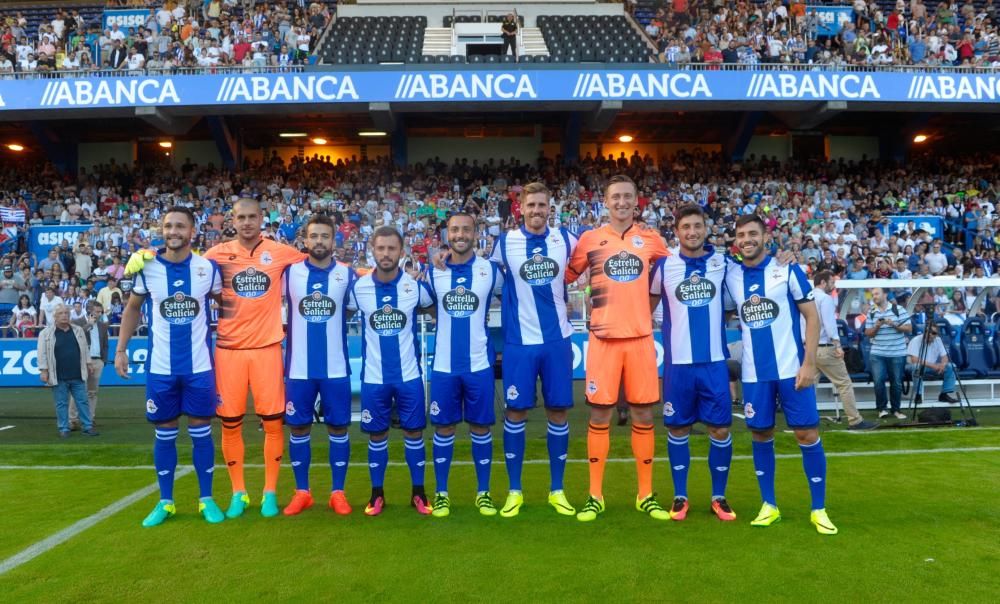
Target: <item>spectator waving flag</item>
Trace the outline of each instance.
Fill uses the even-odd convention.
[[[26,223],[26,211],[22,208],[0,207],[0,222],[7,223]]]

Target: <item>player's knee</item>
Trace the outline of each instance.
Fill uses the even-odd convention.
[[[819,433],[817,429],[813,428],[811,429],[795,430],[795,435],[797,440],[800,445],[811,445],[815,443],[819,440]]]
[[[280,419],[266,419],[262,421],[263,426],[263,430],[266,434],[279,433],[282,431],[283,421]]]
[[[290,426],[290,431],[292,435],[299,436],[304,436],[310,433],[311,429],[311,425],[305,425],[303,426]]]
[[[513,409],[508,408],[505,412],[505,417],[509,420],[513,422],[519,422],[527,420],[527,410],[523,410]]]
[[[609,424],[613,411],[613,406],[603,407],[598,407],[591,407],[590,418],[591,423],[600,424]]]
[[[199,427],[211,424],[211,417],[188,417],[188,423],[189,427]]]
[[[689,435],[691,431],[691,426],[682,426],[680,427],[670,427],[669,430],[670,435],[680,438]]]
[[[546,412],[548,420],[553,423],[558,424],[563,424],[567,422],[567,413],[565,409],[547,409]]]
[[[708,429],[710,437],[718,441],[726,440],[729,436],[730,432],[729,428],[726,426],[709,426]]]
[[[630,405],[630,411],[633,423],[648,424],[653,423],[653,411],[652,406],[640,406]]]
[[[369,434],[369,440],[373,442],[380,442],[386,440],[388,436],[388,431],[382,431],[384,432],[372,433]]]
[[[445,425],[435,427],[435,432],[439,435],[445,437],[451,436],[455,434],[455,425]]]
[[[424,432],[420,431],[408,431],[404,430],[404,437],[411,439],[422,438]]]
[[[328,424],[327,429],[329,434],[337,436],[342,436],[348,434],[348,427],[344,426],[329,426]]]
[[[170,429],[178,427],[178,420],[174,419],[166,422],[157,423],[155,424],[156,428],[165,429]]]
[[[765,430],[752,430],[752,438],[754,441],[761,442],[767,441],[773,439],[773,428]]]
[[[484,435],[490,433],[491,427],[487,425],[470,424],[469,429],[471,433],[479,435]]]

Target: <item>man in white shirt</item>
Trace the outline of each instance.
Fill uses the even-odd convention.
[[[816,273],[814,277],[814,290],[815,300],[820,318],[820,332],[816,363],[817,374],[815,379],[818,383],[820,373],[826,376],[836,389],[844,408],[849,430],[867,430],[876,428],[877,424],[864,419],[857,408],[853,385],[844,360],[843,344],[840,342],[836,319],[835,303],[831,295],[834,289],[835,277],[830,271],[823,270]]]
[[[960,401],[953,396],[956,384],[955,372],[942,341],[938,334],[937,324],[931,323],[923,335],[912,338],[907,347],[907,366],[914,379],[914,386],[918,388],[915,400],[917,404],[922,403],[923,387],[923,381],[920,376],[920,367],[924,366],[923,379],[942,379],[943,381],[938,399],[940,402],[955,403]],[[920,350],[924,348],[922,356]]]
[[[129,51],[127,62],[128,70],[133,71],[141,70],[145,64],[145,59],[143,55],[137,52],[133,46]]]
[[[927,265],[931,274],[936,275],[942,274],[948,267],[947,257],[941,251],[941,241],[934,241],[932,245],[931,251],[925,254],[924,261]]]

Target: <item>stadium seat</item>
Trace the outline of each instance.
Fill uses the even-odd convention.
[[[992,347],[988,339],[987,327],[984,320],[978,317],[968,318],[962,329],[962,334],[959,347],[964,361],[963,369],[960,373],[961,377],[967,377],[982,378],[991,375],[1000,375],[1000,372],[994,371],[995,359]]]
[[[950,359],[958,369],[964,368],[965,362],[958,344],[959,333],[957,329],[950,324],[947,320],[941,317],[936,317],[935,322],[938,328],[938,333]]]

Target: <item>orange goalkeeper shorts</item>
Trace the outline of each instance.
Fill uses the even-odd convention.
[[[285,410],[283,372],[283,357],[281,344],[277,343],[263,348],[242,350],[215,348],[215,371],[217,387],[220,399],[217,408],[217,416],[223,419],[238,419],[246,414],[248,394],[252,390],[255,412],[261,419],[277,419],[282,417]]]
[[[589,337],[586,365],[586,383],[585,390],[588,403],[597,406],[615,405],[619,399],[620,388],[623,384],[626,401],[632,404],[653,404],[659,402],[660,396],[659,379],[656,363],[656,352],[652,335],[635,338],[613,339],[601,339],[591,333]]]

